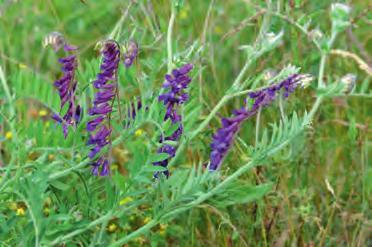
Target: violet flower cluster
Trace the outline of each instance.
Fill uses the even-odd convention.
[[[117,88],[117,72],[120,59],[120,46],[114,41],[106,41],[102,50],[103,58],[100,68],[100,72],[97,76],[97,78],[93,83],[94,87],[98,90],[95,95],[92,108],[89,109],[88,114],[94,118],[87,123],[87,130],[89,133],[89,138],[87,144],[92,147],[88,156],[90,159],[95,160],[92,164],[92,173],[95,175],[105,176],[109,174],[109,159],[104,155],[96,159],[97,154],[105,147],[111,143],[111,135],[112,129],[110,125],[110,115],[112,111],[112,101],[114,100]]]
[[[259,109],[263,108],[271,104],[276,98],[279,93],[283,90],[283,97],[287,98],[299,85],[304,76],[300,74],[294,74],[277,84],[270,85],[270,86],[258,91],[249,93],[249,97],[253,102],[252,106],[248,109],[244,107],[233,112],[234,117],[228,118],[222,118],[222,127],[214,134],[211,149],[209,169],[211,171],[217,170],[220,166],[230,149],[233,143],[235,137],[244,121],[257,113]]]
[[[59,79],[54,82],[54,86],[55,86],[59,94],[60,100],[60,110],[59,114],[55,113],[51,116],[55,121],[62,125],[64,137],[66,138],[68,134],[68,129],[70,125],[76,128],[81,119],[81,107],[76,102],[75,92],[77,86],[77,82],[75,79],[75,72],[77,68],[77,60],[76,55],[69,55],[59,59],[58,62],[62,65],[62,69],[63,75]],[[55,51],[58,51],[62,46],[65,52],[71,52],[77,49],[77,48],[66,43],[62,35],[57,32],[52,32],[44,41],[44,45],[52,45]],[[63,109],[66,104],[68,105],[66,112],[61,116]]]
[[[186,102],[189,98],[188,94],[184,91],[188,86],[192,79],[187,74],[192,70],[193,66],[192,64],[187,64],[178,69],[174,69],[171,74],[167,74],[165,77],[165,81],[162,88],[169,89],[168,92],[164,93],[159,96],[159,101],[162,101],[166,108],[166,114],[164,120],[165,121],[169,119],[172,121],[172,124],[179,124],[178,128],[169,136],[165,137],[161,137],[160,142],[161,144],[165,141],[178,141],[181,136],[183,132],[183,127],[181,121],[181,116],[177,110],[178,106]],[[161,148],[158,149],[158,153],[166,153],[170,156],[166,159],[158,162],[154,162],[153,165],[167,167],[170,158],[174,157],[176,152],[176,147],[168,144],[164,144]],[[169,177],[169,172],[165,170],[164,174]],[[159,176],[155,173],[155,177]]]

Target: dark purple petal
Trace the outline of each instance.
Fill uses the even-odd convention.
[[[100,116],[92,120],[90,120],[87,124],[87,131],[89,132],[93,132],[96,128],[105,118],[105,116]]]

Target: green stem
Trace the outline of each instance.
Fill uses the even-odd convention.
[[[110,245],[109,246],[109,247],[113,247],[120,246],[126,243],[132,239],[138,236],[143,234],[158,224],[158,220],[152,220],[140,228],[133,232],[123,238],[120,239],[114,243]]]
[[[50,245],[53,246],[57,244],[73,237],[95,226],[105,222],[109,220],[113,217],[113,213],[111,212],[110,212],[105,215],[93,221],[85,227],[80,229],[78,229],[65,235],[57,237]]]
[[[245,64],[238,75],[233,84],[232,87],[234,89],[238,88],[238,87],[243,79],[244,76],[246,72],[249,68],[251,65],[256,59],[255,57],[251,57],[253,58],[248,58]]]
[[[323,88],[324,86],[323,78],[324,74],[325,64],[327,56],[325,53],[322,53],[320,63],[320,67],[318,77],[318,88]]]
[[[259,137],[260,123],[260,119],[262,108],[260,107],[257,113],[256,123],[255,136],[255,145],[257,146],[259,141]]]
[[[11,96],[10,90],[7,84],[5,77],[5,75],[1,66],[0,67],[0,80],[6,96],[8,100],[9,106],[10,104],[10,109],[11,117],[9,118],[12,118],[15,114],[15,112],[13,104],[13,100]]]
[[[168,62],[168,73],[170,73],[173,67],[173,63],[172,46],[172,36],[173,30],[176,14],[176,10],[172,3],[171,12],[171,16],[169,22],[167,34],[167,44]]]
[[[284,124],[285,119],[285,115],[283,102],[283,98],[281,95],[279,98],[279,106],[281,118],[281,119]]]

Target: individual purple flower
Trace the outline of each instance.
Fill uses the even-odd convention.
[[[294,74],[279,83],[271,85],[259,91],[249,93],[249,99],[253,100],[253,104],[249,107],[244,107],[233,112],[233,116],[229,118],[222,118],[222,127],[214,134],[211,147],[209,170],[213,171],[218,169],[232,146],[234,139],[244,121],[257,113],[259,109],[263,108],[271,104],[276,98],[279,92],[283,91],[282,96],[286,98],[300,85],[302,81],[307,80],[308,75]]]
[[[94,87],[98,90],[95,94],[93,102],[93,106],[89,109],[88,114],[93,117],[87,124],[87,130],[89,133],[89,138],[87,144],[92,147],[88,155],[90,159],[95,160],[92,164],[92,173],[95,175],[105,176],[109,174],[109,161],[105,154],[97,158],[96,157],[99,152],[108,145],[111,145],[111,135],[112,129],[109,122],[110,120],[110,115],[112,111],[112,102],[115,98],[117,87],[117,72],[120,59],[120,46],[114,41],[109,41],[105,42],[102,52],[103,58],[100,68],[100,72],[97,76],[97,78],[93,83]]]
[[[59,79],[54,82],[54,85],[57,90],[58,91],[61,103],[60,104],[60,110],[59,114],[54,113],[52,117],[54,120],[62,125],[64,137],[66,138],[68,133],[68,127],[72,126],[76,128],[77,124],[80,122],[81,116],[81,110],[80,105],[76,104],[76,100],[75,93],[77,85],[77,81],[75,79],[75,72],[77,68],[77,60],[76,55],[73,54],[59,59],[58,62],[62,65],[61,69],[63,74]],[[69,53],[78,49],[74,46],[67,44],[64,38],[59,32],[54,32],[49,34],[44,41],[44,46],[52,45],[55,51],[57,51],[63,47],[64,51]],[[66,104],[68,105],[67,110],[63,115],[62,113],[63,109]]]
[[[165,121],[169,119],[172,121],[172,124],[179,124],[178,128],[173,132],[171,136],[161,137],[160,142],[161,144],[165,141],[178,141],[181,136],[183,132],[183,127],[181,121],[181,115],[179,115],[177,110],[178,106],[186,102],[189,98],[188,94],[184,91],[188,86],[192,79],[187,74],[192,70],[193,66],[192,64],[187,64],[178,69],[174,69],[171,74],[167,74],[165,77],[165,81],[162,87],[169,90],[165,93],[160,95],[158,100],[163,102],[166,107],[166,114],[164,120]],[[174,157],[176,152],[176,148],[168,144],[164,144],[161,148],[158,149],[158,153],[166,153],[170,156],[166,159],[158,162],[154,162],[153,165],[167,167],[170,158]],[[165,170],[164,174],[169,177],[169,172]],[[155,177],[159,176],[155,173]]]
[[[136,42],[132,41],[131,40],[128,44],[128,46],[125,53],[123,55],[124,64],[126,68],[128,68],[132,65],[138,54],[138,46]]]

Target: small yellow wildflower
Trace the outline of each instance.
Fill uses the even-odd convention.
[[[144,133],[145,132],[141,129],[137,129],[134,134],[135,134],[136,137],[139,137],[143,135]]]
[[[150,217],[146,217],[143,221],[144,224],[146,224],[150,222],[151,220],[151,218]]]
[[[166,234],[166,230],[168,226],[167,224],[160,224],[159,227],[159,233],[162,237],[163,236]]]
[[[20,69],[24,69],[27,68],[27,65],[22,63],[19,63],[18,65]]]
[[[218,25],[214,27],[214,32],[218,35],[224,34],[223,33],[223,29],[219,26]]]
[[[121,201],[120,199],[119,205],[124,205],[134,200],[132,199],[134,198],[128,197],[123,198]]]
[[[136,240],[135,241],[139,243],[140,244],[142,244],[146,242],[146,239],[143,237],[138,237],[134,239]]]
[[[22,207],[18,207],[16,211],[16,215],[19,216],[24,216],[25,214],[25,209]]]
[[[13,132],[8,131],[7,133],[6,131],[5,138],[8,139],[12,139],[13,134],[11,133]]]
[[[48,161],[53,161],[55,159],[55,155],[51,154],[49,154],[48,157]]]
[[[107,231],[111,233],[115,232],[118,228],[117,224],[113,223],[109,224],[109,226],[107,227]]]
[[[116,163],[112,164],[111,164],[110,168],[112,169],[110,170],[117,170],[118,168],[118,164],[114,164]]]
[[[181,10],[179,13],[179,15],[180,19],[185,20],[183,19],[187,19],[188,15],[188,11],[189,13],[188,9],[184,9],[186,8],[182,9]]]
[[[45,207],[43,210],[43,212],[45,216],[49,216],[50,212],[50,208],[49,207]]]
[[[48,116],[47,115],[48,112],[45,110],[40,110],[39,112],[39,116],[42,117]]]

